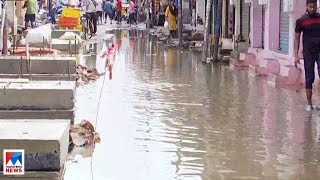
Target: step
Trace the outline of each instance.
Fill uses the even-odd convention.
[[[260,59],[259,66],[261,67],[265,67],[268,71],[268,73],[279,74],[280,72],[280,68],[281,66],[278,60],[272,59],[262,59],[261,61]]]
[[[233,57],[233,62],[231,62],[234,66],[241,67],[249,67],[250,63],[252,65],[257,65],[256,61],[257,63],[256,56],[254,54],[250,53],[240,53],[239,58],[239,60],[238,60],[234,58]]]
[[[52,48],[55,49],[56,49],[63,52],[67,52],[71,51],[70,52],[78,54],[80,49],[81,43],[78,41],[73,40],[71,41],[67,40],[53,39],[52,40]]]
[[[76,57],[32,57],[31,62],[32,60],[31,67],[31,73],[34,74],[70,74],[76,74]],[[0,74],[20,74],[21,71],[23,75],[24,74],[29,74],[29,68],[28,63],[30,62],[25,59],[25,56],[22,60],[21,57],[13,56],[9,56],[11,57],[0,57]]]
[[[244,61],[251,62],[253,65],[255,63],[256,59],[256,55],[252,53],[240,53],[239,59],[240,61]]]
[[[248,64],[244,61],[237,60],[233,58],[230,58],[230,64],[234,66],[235,67],[249,67],[249,64]]]
[[[51,32],[51,38],[59,38],[65,34],[67,32],[72,32],[80,36],[80,31],[78,30],[55,30]]]
[[[64,166],[65,162],[67,158],[69,142],[69,138],[70,120],[58,120],[54,121],[50,120],[0,120],[0,152],[3,152],[4,149],[24,149],[25,153],[25,171],[40,171],[59,172]],[[3,153],[0,153],[0,169],[3,169]]]
[[[291,65],[283,65],[285,66],[281,66],[281,69],[280,74],[270,73],[268,75],[268,82],[272,84],[285,85],[299,85],[301,84],[301,80],[304,76],[304,74],[302,70],[295,68],[295,66]]]
[[[19,175],[13,175],[7,176],[9,175],[3,175],[3,172],[0,171],[0,179],[3,180],[61,180],[64,175],[64,170],[60,170],[60,172],[53,172],[31,171],[25,172],[25,174],[23,176]]]
[[[286,65],[288,66],[284,66],[288,69],[288,83],[293,84],[299,84],[304,83],[304,79],[305,75],[304,76],[304,71],[300,69],[297,69],[295,66],[291,65]]]
[[[73,125],[74,121],[74,110],[0,110],[0,121],[3,119],[24,119],[22,118],[29,119],[48,119],[52,120],[61,119],[69,119]]]
[[[266,68],[264,67],[260,67],[256,65],[249,65],[249,74],[251,74],[257,76],[268,76],[268,72]]]
[[[32,80],[39,81],[75,81],[76,79],[76,74],[70,74],[70,77],[69,74],[32,74],[31,77]],[[16,79],[21,79],[19,78],[26,79],[29,81],[30,75],[28,74],[18,75],[20,74],[0,74],[0,78]]]
[[[74,107],[74,98],[75,82],[69,81],[31,81],[28,83],[0,83],[0,110],[72,110]]]
[[[274,86],[279,85],[288,85],[287,81],[288,77],[286,76],[282,76],[278,74],[273,73],[269,73],[268,75],[267,82],[272,85]]]

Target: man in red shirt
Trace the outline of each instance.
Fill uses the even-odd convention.
[[[118,0],[117,7],[117,16],[118,20],[117,24],[120,24],[122,20],[122,0]]]

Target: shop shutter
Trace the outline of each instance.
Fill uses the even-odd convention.
[[[245,0],[241,0],[241,30],[242,40],[244,40],[248,42],[249,38],[249,34],[250,20],[250,5],[247,3],[245,3]]]
[[[283,11],[283,1],[285,0],[280,0],[280,33],[279,46],[279,50],[284,52],[288,52],[289,46],[289,13]]]

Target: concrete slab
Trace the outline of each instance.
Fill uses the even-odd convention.
[[[70,74],[76,74],[76,57],[32,57],[31,61],[32,61],[31,73],[34,74],[68,74],[70,71]],[[28,63],[30,62],[25,59],[21,59],[21,57],[17,57],[13,56],[9,57],[5,57],[0,57],[0,74],[18,74],[22,71],[22,74],[29,74],[29,68]]]
[[[59,38],[65,34],[67,32],[72,32],[80,36],[80,31],[78,30],[55,30],[51,32],[51,38]]]
[[[70,77],[69,74],[32,74],[32,80],[35,81],[75,81],[76,79],[76,74],[70,74]],[[14,79],[14,78],[18,80],[18,79],[22,78],[30,80],[29,79],[29,74],[24,74],[20,76],[18,75],[20,74],[0,74],[0,78],[5,78]]]
[[[67,158],[69,141],[70,120],[58,120],[54,121],[50,120],[2,120],[0,123],[0,152],[3,152],[3,149],[25,149],[25,171],[50,171],[58,172],[62,169]],[[0,169],[3,169],[3,153],[0,153]]]
[[[74,107],[74,100],[75,82],[67,81],[31,81],[28,83],[0,83],[0,110],[72,110]]]
[[[78,41],[73,40],[71,41],[67,40],[53,39],[52,40],[52,48],[55,49],[66,52],[69,52],[69,48],[71,52],[75,53],[79,53],[80,47],[81,47],[81,43]],[[69,44],[70,43],[72,44]]]
[[[33,171],[25,172],[25,175],[21,176],[16,176],[10,175],[12,176],[3,175],[3,174],[0,170],[0,179],[3,180],[38,180],[61,180],[64,175],[64,171],[61,170],[60,172],[49,172]]]
[[[61,119],[69,119],[71,122],[71,124],[74,124],[74,110],[0,110],[0,121],[4,119],[48,119],[52,120]]]
[[[0,83],[29,83],[29,79],[25,79],[21,78],[20,79],[10,78],[1,78],[0,81]]]

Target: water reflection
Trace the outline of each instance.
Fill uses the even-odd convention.
[[[305,112],[303,108],[304,98],[303,92],[298,92],[288,89],[280,89],[269,86],[264,78],[249,76],[246,70],[232,71],[228,66],[220,65],[203,65],[200,60],[202,54],[196,54],[163,46],[142,31],[123,31],[114,31],[119,52],[114,70],[114,80],[106,82],[106,88],[103,93],[98,129],[101,134],[101,143],[96,148],[93,154],[93,170],[96,178],[121,180],[128,179],[146,180],[153,179],[165,180],[174,179],[202,179],[206,180],[223,179],[320,179],[319,166],[320,153],[319,147],[320,113],[315,112],[311,114]],[[76,116],[78,120],[84,119],[95,120],[95,113],[99,90],[102,84],[101,80],[94,84],[77,90],[77,105]],[[80,164],[79,168],[87,167],[73,172],[67,171],[66,179],[72,179],[72,175],[82,173],[86,174],[90,164],[85,158]]]

